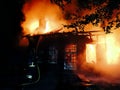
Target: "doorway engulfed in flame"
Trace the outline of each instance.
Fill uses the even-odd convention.
[[[106,54],[107,58],[107,63],[110,64],[119,64],[120,63],[119,59],[120,61],[120,50],[119,41],[116,42],[116,38],[117,39],[115,35],[113,34],[114,35],[110,34],[112,35],[108,35],[106,39],[106,46],[107,50]],[[119,38],[118,37],[118,39],[119,39]]]
[[[109,65],[115,64],[119,64],[120,60],[120,44],[119,42],[120,38],[118,34],[119,34],[119,31],[116,31],[110,34],[107,34],[100,36],[97,37],[97,41],[95,45],[95,42],[94,44],[90,43],[92,44],[86,44],[86,62],[90,63],[94,62],[95,63],[98,61],[102,61],[100,62],[104,64],[104,62]],[[102,57],[99,59],[103,59],[104,57],[104,60],[98,60],[99,58],[97,57]],[[103,55],[104,54],[106,55]]]
[[[86,44],[86,62],[92,63],[96,63],[96,44]]]

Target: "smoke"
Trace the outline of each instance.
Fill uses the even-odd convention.
[[[25,21],[23,22],[22,22],[21,26],[22,26],[24,30],[23,31],[24,34],[28,34],[35,33],[37,29],[37,33],[43,33],[48,32],[44,29],[55,29],[64,23],[66,21],[63,18],[63,13],[62,15],[60,7],[55,4],[53,4],[49,1],[51,0],[29,0],[28,2],[27,0],[23,7],[22,11],[23,11],[25,17]],[[39,31],[38,29],[39,27]]]
[[[120,19],[116,18],[119,17],[120,9],[119,11],[120,7],[120,3],[119,1],[107,0],[87,0],[83,1],[79,0],[71,0],[71,3],[67,4],[64,7],[64,11],[63,9],[65,19],[67,19],[70,24],[71,22],[71,25],[75,25],[75,26],[80,28],[81,29],[86,30],[84,29],[89,27],[89,25],[96,26],[100,28],[107,33],[110,33],[110,29],[111,31],[112,27],[115,27],[115,29],[120,27]],[[91,29],[93,28],[88,28]]]
[[[111,85],[116,84],[120,84],[120,78],[119,75],[120,77],[120,72],[119,71],[120,67],[117,65],[110,65],[106,66],[108,65],[105,66],[104,64],[100,65],[91,65],[93,64],[86,65],[84,64],[81,69],[84,69],[80,71],[77,75],[84,80],[88,80],[97,85],[105,86],[106,85],[110,84]]]
[[[98,37],[98,42],[96,42],[96,47],[97,45],[96,52],[96,63],[94,62],[82,62],[82,63],[79,61],[84,60],[86,59],[82,57],[85,57],[85,55],[81,54],[82,56],[79,55],[78,57],[79,59],[77,65],[78,63],[79,68],[77,70],[77,74],[80,78],[87,79],[96,84],[104,86],[107,85],[120,84],[120,70],[119,72],[120,68],[119,66],[120,64],[120,37],[119,33],[120,35],[120,29],[116,29],[118,30],[113,30],[113,33],[107,34],[103,34],[103,35]],[[90,56],[92,53],[91,51],[91,53]],[[94,56],[93,54],[92,57]],[[92,43],[91,44],[92,46]]]
[[[119,7],[120,3],[119,0],[116,1],[112,0],[97,0],[99,1],[93,0],[87,0],[83,1],[79,0],[70,0],[68,1],[72,1],[68,3],[63,0],[63,8],[59,7],[60,4],[58,5],[54,3],[51,3],[51,0],[27,0],[25,4],[24,5],[22,10],[25,16],[25,20],[21,25],[23,28],[23,32],[26,34],[35,33],[36,30],[38,30],[38,33],[46,33],[48,29],[53,30],[59,27],[60,25],[65,24],[73,23],[76,25],[75,26],[80,28],[80,25],[85,25],[85,30],[91,30],[100,29],[101,31],[102,27],[105,31],[107,30],[108,32],[110,28],[114,32],[103,36],[107,38],[104,38],[105,41],[104,44],[100,44],[97,53],[99,63],[95,64],[94,63],[90,64],[86,63],[88,64],[83,63],[80,65],[81,63],[81,62],[77,64],[80,66],[79,70],[78,69],[79,75],[85,76],[83,77],[90,79],[91,81],[98,82],[117,83],[119,83],[120,81],[120,77],[119,79],[120,74],[119,69],[120,69],[119,65],[120,61],[120,37],[119,35],[120,31],[118,28],[118,30],[115,31],[116,26],[117,27],[119,28],[120,23],[119,24],[120,20]],[[81,56],[78,58],[82,59],[80,58],[84,59],[82,55],[78,55]],[[33,24],[30,23],[35,23]],[[95,26],[92,25],[97,25]],[[56,1],[58,0],[54,0]],[[116,24],[117,22],[117,26]]]
[[[63,9],[65,19],[69,20],[69,23],[71,19],[73,23],[73,20],[82,19],[83,19],[84,16],[89,15],[95,12],[96,6],[91,6],[91,3],[87,1],[83,2],[85,1],[75,0],[70,0],[72,1],[64,6],[64,11]],[[89,7],[90,4],[90,9]]]
[[[23,8],[23,12],[25,15],[26,19],[29,18],[43,18],[49,16],[56,17],[54,18],[59,17],[59,19],[62,15],[60,12],[60,11],[59,7],[54,4],[51,4],[49,0],[32,0],[28,2],[27,1]]]
[[[81,30],[92,30],[97,28],[97,30],[99,29],[104,31],[109,34],[111,29],[114,25],[115,29],[120,27],[120,20],[119,15],[120,3],[119,1],[111,0],[84,0],[86,1],[80,0],[27,0],[23,7],[23,12],[25,16],[25,22],[24,22],[20,25],[24,28],[23,32],[28,34],[29,33],[45,33],[49,31],[50,30],[45,30],[47,26],[47,29],[59,29],[54,27],[60,27],[60,25],[64,25],[65,24],[77,27]],[[51,25],[46,25],[46,22],[47,24],[51,23]],[[51,28],[48,28],[48,26],[51,26]],[[50,22],[47,22],[48,20]],[[38,29],[39,27],[39,31]]]

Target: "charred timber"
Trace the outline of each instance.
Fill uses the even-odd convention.
[[[63,40],[75,43],[76,42],[78,42],[78,40],[82,40],[82,38],[86,39],[86,43],[88,41],[92,41],[92,36],[95,36],[95,34],[90,34],[94,31],[85,32],[81,32],[83,31],[77,32],[77,33],[73,31],[74,32],[66,32],[58,33],[54,33],[40,34],[31,36],[29,35],[23,36],[26,37],[30,40],[28,41],[31,41],[31,44],[33,40],[36,44],[37,43],[39,38],[42,37],[43,37],[43,42],[44,40],[47,41],[45,40],[56,41],[54,40],[58,41],[62,39]]]

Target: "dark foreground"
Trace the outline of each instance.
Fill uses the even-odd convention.
[[[95,82],[92,82],[78,78],[78,76],[77,76],[71,71],[64,71],[64,73],[60,75],[57,74],[60,74],[55,67],[57,66],[51,65],[53,66],[49,66],[49,68],[47,68],[41,69],[44,67],[40,66],[41,70],[40,68],[40,80],[36,83],[17,86],[17,83],[15,86],[15,84],[12,86],[7,86],[7,85],[3,87],[0,88],[0,90],[120,90],[120,85],[118,84],[110,84],[103,82],[98,83],[96,84],[92,84]],[[12,78],[11,81],[12,83]]]

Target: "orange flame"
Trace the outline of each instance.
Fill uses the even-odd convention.
[[[108,65],[113,64],[119,64],[120,62],[120,45],[119,41],[120,39],[119,35],[120,31],[118,30],[119,31],[114,31],[114,32],[110,34],[106,34],[101,36],[96,37],[99,38],[96,40],[98,40],[96,44],[86,44],[86,62],[90,63],[94,61],[95,62],[99,61],[97,57],[102,57],[99,59],[106,59],[104,60],[106,61],[102,60],[99,60],[103,62],[100,62],[104,64],[105,61],[106,62]],[[98,49],[99,47],[101,49]],[[97,51],[98,53],[95,52]],[[96,48],[97,46],[98,48]],[[101,54],[98,54],[99,53]],[[106,55],[103,55],[104,54]]]
[[[54,30],[59,30],[57,29],[61,28],[61,24],[60,26],[58,22],[57,24],[55,20],[50,20],[46,18],[45,20],[46,20],[45,30],[44,33],[50,32]]]
[[[86,44],[86,62],[91,63],[96,63],[96,45],[94,44]]]
[[[58,6],[50,3],[50,1],[46,0],[38,1],[40,0],[32,0],[28,2],[23,6],[23,12],[25,17],[25,21],[24,22],[23,21],[21,25],[23,28],[23,33],[26,34],[32,34],[30,35],[39,34],[43,34],[56,30],[61,28],[61,25],[65,23],[65,19],[64,21],[61,11],[61,10]]]
[[[120,56],[120,48],[119,43],[120,45],[119,41],[116,40],[120,38],[116,38],[117,33],[115,31],[115,34],[107,35],[106,39],[106,43],[107,53],[106,51],[107,55],[106,53],[107,57],[107,63],[110,64],[118,64],[120,61],[119,62]]]
[[[61,28],[62,26],[60,25],[65,24],[66,24],[66,22],[63,17],[63,14],[60,8],[56,5],[50,3],[50,0],[30,0],[29,2],[25,3],[25,5],[23,7],[23,12],[25,16],[25,21],[21,23],[21,25],[23,28],[23,33],[26,34],[32,34],[30,35],[39,34],[45,34],[49,32],[55,31]],[[99,52],[103,52],[105,51],[106,53],[107,60],[106,60],[108,64],[115,64],[119,62],[120,54],[119,56],[120,50],[120,44],[118,43],[120,40],[116,39],[116,36],[120,36],[118,34],[114,33],[112,34],[114,35],[105,35],[106,37],[106,43],[105,41],[106,46],[106,50],[104,50]],[[95,56],[93,56],[93,54],[95,55],[95,46],[91,44],[86,47],[89,49],[86,49],[91,51],[87,53],[89,53],[88,56],[90,56],[91,60],[89,61],[87,58],[88,63],[89,62],[94,59],[95,61],[93,62],[96,62],[96,59],[97,55]],[[98,26],[93,26],[91,23],[85,26],[85,31],[96,30],[101,30],[102,28],[101,29],[102,24],[100,22]],[[71,7],[69,7],[73,5],[72,4],[68,4],[65,9],[65,11],[69,11],[74,12],[74,9],[76,9],[76,6]],[[84,10],[82,11],[86,13],[82,13],[83,16],[87,14],[91,14],[91,13],[95,12],[95,7],[93,7],[90,13],[88,10]],[[98,41],[98,43],[100,42],[102,41]],[[76,1],[73,2],[76,3]],[[106,22],[105,23],[106,25]]]

